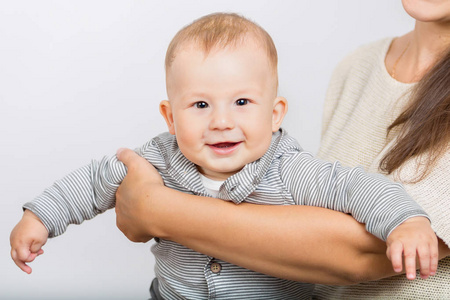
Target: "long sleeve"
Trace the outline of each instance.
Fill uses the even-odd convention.
[[[49,232],[49,237],[53,237],[63,234],[70,224],[81,224],[83,221],[91,219],[97,215],[115,206],[115,194],[120,184],[126,175],[127,170],[124,164],[117,160],[116,155],[102,157],[100,161],[93,160],[90,164],[83,167],[58,180],[40,195],[30,202],[26,203],[23,208],[28,209],[38,216]],[[169,149],[176,149],[175,139],[169,138],[170,134],[164,133],[146,143],[141,147],[135,149],[136,153],[143,157],[156,168],[165,179],[165,175],[167,160],[171,158],[167,153],[168,150],[160,151],[166,147],[172,147]],[[166,144],[158,143],[160,139],[167,140]]]
[[[105,157],[99,161],[93,160],[90,164],[75,171],[57,181],[31,202],[26,203],[23,207],[30,210],[40,218],[49,232],[49,237],[53,237],[64,233],[69,224],[79,224],[115,206],[115,192],[126,174],[126,167],[115,156],[109,157]]]
[[[365,173],[361,167],[351,168],[342,167],[339,162],[331,163],[317,159],[307,152],[291,152],[290,154],[286,154],[281,163],[281,177],[290,191],[298,205],[305,205],[322,207],[351,214],[358,221],[366,224],[366,230],[385,241],[391,231],[407,219],[416,216],[427,216],[423,209],[406,193],[402,185],[390,181],[382,175]]]

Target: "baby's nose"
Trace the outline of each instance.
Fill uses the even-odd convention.
[[[231,112],[225,109],[219,109],[215,111],[214,111],[210,124],[210,129],[215,130],[221,130],[232,129],[234,126],[234,122],[233,117]]]

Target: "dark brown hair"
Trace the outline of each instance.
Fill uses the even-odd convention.
[[[380,169],[390,174],[401,167],[406,161],[414,157],[425,154],[425,164],[423,170],[412,182],[418,182],[427,176],[430,170],[441,156],[447,151],[450,138],[450,52],[448,49],[447,52],[425,75],[418,83],[412,92],[411,97],[411,101],[409,105],[401,115],[388,127],[387,135],[395,128],[400,128],[399,138],[395,145],[383,158],[380,163]]]

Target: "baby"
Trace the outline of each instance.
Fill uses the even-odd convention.
[[[430,247],[420,243],[412,245],[402,239],[389,240],[391,231],[412,235],[403,224],[406,220],[417,219],[412,225],[415,233],[434,236],[425,213],[406,193],[401,185],[393,183],[380,175],[366,174],[359,168],[342,168],[338,162],[330,163],[316,159],[306,152],[280,127],[288,108],[286,99],[277,96],[277,53],[271,37],[258,25],[238,15],[218,13],[202,17],[178,32],[169,46],[166,57],[166,80],[168,100],[160,102],[160,111],[167,124],[169,132],[157,136],[136,151],[157,168],[167,186],[187,193],[218,198],[238,204],[243,201],[258,204],[319,206],[352,214],[355,219],[365,224],[369,232],[391,243],[399,243],[403,246],[388,255],[401,260],[403,249],[413,249],[425,261],[430,261],[429,253],[422,255],[418,249],[422,247],[433,253],[437,253],[437,243]],[[12,257],[18,266],[27,273],[32,271],[26,263],[43,253],[41,248],[48,238],[62,234],[69,224],[79,224],[114,206],[116,190],[127,173],[124,165],[113,156],[93,162],[58,181],[31,202],[25,204],[24,216],[11,233]],[[172,241],[157,239],[152,251],[156,259],[155,271],[156,277],[151,286],[152,299],[179,299],[234,298],[281,299],[308,298],[314,285],[271,277],[201,254]]]

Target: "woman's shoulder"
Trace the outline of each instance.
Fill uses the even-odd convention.
[[[345,107],[352,110],[354,106],[361,102],[362,97],[370,85],[375,85],[375,88],[384,87],[386,82],[390,82],[384,64],[384,58],[388,50],[393,38],[385,38],[377,41],[362,45],[347,55],[336,67],[333,72],[329,83],[325,100],[323,119],[323,135],[328,125],[327,124],[335,113],[337,106],[345,102]],[[366,96],[368,102],[373,101],[372,97],[373,93]],[[340,116],[347,118],[349,116],[340,114]]]
[[[383,63],[387,52],[394,37],[387,37],[379,40],[364,44],[360,46],[346,55],[339,63],[335,69],[334,73],[342,73],[348,72],[355,69],[359,70],[367,68],[371,68],[375,66]]]

